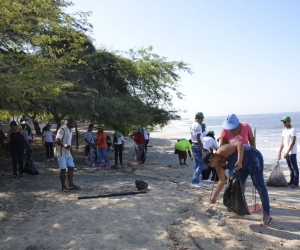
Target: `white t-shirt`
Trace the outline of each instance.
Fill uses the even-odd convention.
[[[32,140],[32,138],[31,133],[33,132],[31,132],[29,136],[29,131],[28,130],[24,130],[24,132],[27,138],[27,140]]]
[[[204,136],[206,137],[203,137],[202,141],[204,149],[210,150],[208,149],[211,147],[215,149],[218,149],[218,146],[216,140],[209,136]]]
[[[202,136],[205,137],[208,133],[207,129],[206,131],[205,129],[202,133]]]
[[[118,139],[117,137],[117,142],[114,142],[114,144],[119,145],[123,144],[122,143],[123,140],[124,142],[124,137],[121,135]]]
[[[144,131],[144,139],[147,140],[149,139],[148,132],[149,131]]]
[[[42,135],[44,138],[45,136],[45,142],[53,142],[53,132],[50,130],[45,130]]]
[[[193,143],[198,143],[197,138],[198,133],[200,136],[201,141],[203,138],[202,134],[202,130],[201,125],[197,122],[193,122],[190,128],[191,135],[191,139]]]
[[[288,149],[290,144],[291,144],[291,138],[295,137],[296,139],[297,134],[296,130],[294,128],[290,127],[290,128],[286,129],[288,128],[283,129],[282,133],[284,145],[284,150],[286,153]],[[297,154],[297,141],[296,141],[293,147],[289,153],[290,154]]]
[[[60,139],[64,145],[65,144],[71,145],[72,137],[72,131],[66,126],[68,125],[64,125],[59,128],[59,129],[56,136],[56,139]],[[57,157],[58,156],[63,156],[67,158],[71,157],[71,155],[70,150],[68,150],[61,146],[57,145],[56,150]]]

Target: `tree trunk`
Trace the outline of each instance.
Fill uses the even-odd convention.
[[[36,134],[37,135],[42,135],[42,133],[38,123],[35,119],[37,114],[36,111],[32,117],[27,114],[25,114],[26,116],[32,119]]]

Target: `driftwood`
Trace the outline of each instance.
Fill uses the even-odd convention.
[[[187,233],[190,238],[191,238],[193,242],[200,250],[204,250],[203,246],[189,233]]]
[[[85,199],[100,198],[113,197],[117,196],[121,196],[134,195],[147,193],[147,191],[141,191],[137,192],[131,192],[115,193],[103,195],[89,196],[83,196],[77,198],[79,199]]]

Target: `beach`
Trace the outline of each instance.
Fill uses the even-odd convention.
[[[181,137],[172,130],[151,132],[147,158],[144,165],[135,164],[133,140],[125,136],[124,168],[113,168],[99,171],[85,163],[83,129],[79,134],[79,148],[74,150],[74,160],[76,167],[74,174],[74,183],[82,187],[79,191],[64,192],[60,191],[59,171],[57,162],[46,162],[45,151],[41,143],[41,138],[37,135],[33,144],[35,159],[40,175],[36,176],[26,175],[24,180],[11,180],[12,169],[9,155],[1,149],[0,216],[1,224],[0,249],[131,249],[164,249],[168,250],[199,249],[196,243],[204,249],[300,249],[299,217],[300,213],[300,190],[293,190],[282,187],[268,187],[273,223],[268,227],[259,226],[262,216],[262,209],[240,220],[225,220],[225,226],[218,226],[215,219],[205,215],[204,211],[208,204],[213,184],[209,184],[204,188],[190,188],[190,184],[193,171],[193,161],[187,166],[180,166],[173,149],[176,138]],[[119,196],[107,198],[79,199],[77,197],[136,191],[135,180],[143,180],[149,184],[147,193],[129,196]],[[276,162],[271,157],[265,157],[265,167],[264,176],[266,181]],[[223,189],[217,200],[216,206],[225,216],[230,215],[222,203]],[[247,202],[251,203],[252,183],[248,177],[246,193]],[[282,169],[288,181],[290,172],[282,160]],[[114,153],[110,150],[107,155],[114,166]]]

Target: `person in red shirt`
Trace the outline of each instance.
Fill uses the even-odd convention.
[[[106,133],[103,130],[103,126],[99,126],[97,127],[98,131],[96,135],[97,154],[97,155],[99,163],[99,168],[97,169],[101,170],[104,168],[102,162],[102,157],[103,157],[106,163],[106,167],[107,169],[111,168],[111,165],[108,158],[107,153],[107,152]]]
[[[133,137],[135,145],[135,154],[137,162],[137,164],[142,164],[142,162],[141,160],[144,149],[144,145],[145,141],[143,130],[142,128],[138,128],[138,129],[133,131],[133,133],[129,136],[132,137]]]

